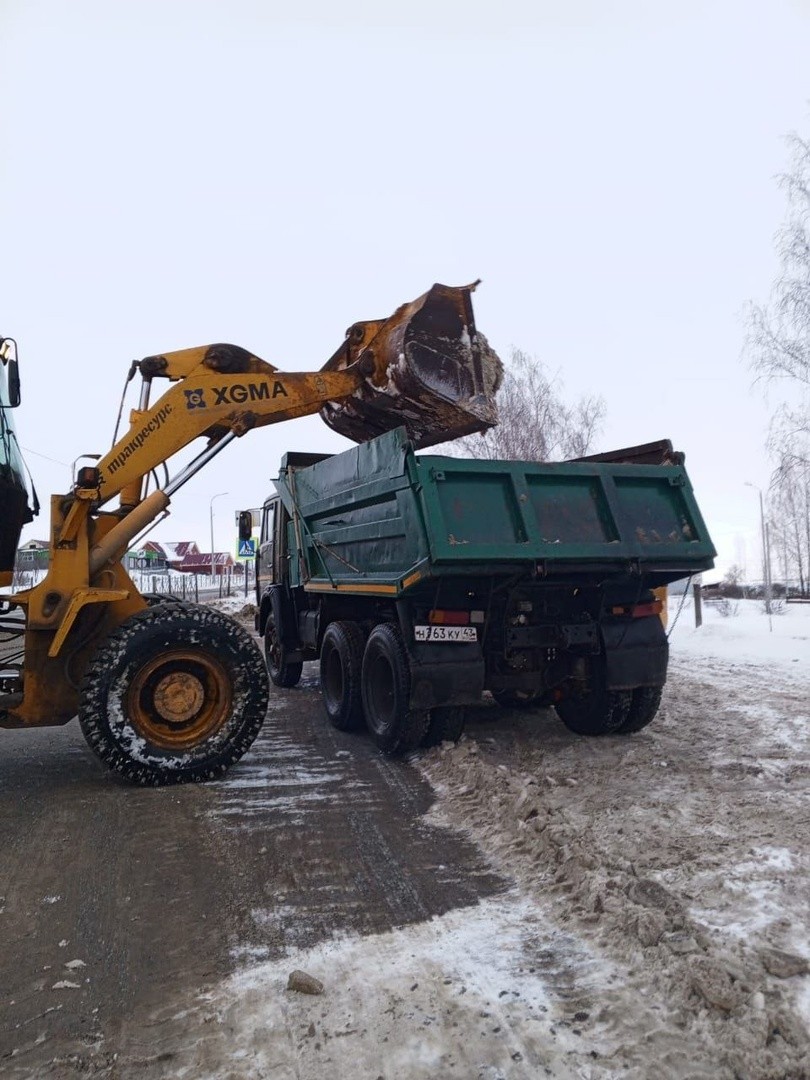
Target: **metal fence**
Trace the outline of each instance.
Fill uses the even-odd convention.
[[[130,570],[129,574],[139,591],[145,594],[170,595],[179,599],[197,603],[219,598],[234,597],[244,597],[246,604],[255,598],[255,582],[254,563],[248,562],[241,565],[244,572],[234,573],[232,568],[225,569],[225,573],[212,575],[181,573],[170,571],[151,572],[146,570]],[[44,578],[46,570],[42,568],[32,569],[15,569],[12,587],[13,592],[31,588]]]
[[[255,577],[252,564],[245,564],[243,573],[233,573],[230,568],[221,574],[212,575],[180,573],[170,571],[158,573],[134,570],[129,573],[140,592],[147,594],[168,594],[183,600],[197,602],[214,598],[237,597],[244,597],[247,603],[255,594]]]

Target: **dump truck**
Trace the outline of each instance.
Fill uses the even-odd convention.
[[[628,734],[644,728],[656,715],[667,673],[668,645],[655,590],[712,566],[715,553],[680,455],[668,440],[570,462],[497,461],[418,453],[402,427],[336,455],[285,454],[273,494],[263,504],[256,562],[256,629],[262,637],[271,680],[278,688],[295,686],[305,661],[319,660],[320,684],[327,719],[341,731],[367,726],[380,749],[393,754],[461,736],[466,709],[488,691],[501,706],[553,705],[567,728],[582,735]],[[250,535],[251,513],[240,517],[240,534]]]
[[[120,561],[133,542],[166,515],[175,494],[233,440],[266,425],[320,412],[326,424],[351,439],[364,439],[404,424],[415,445],[428,447],[447,438],[484,430],[497,422],[496,393],[501,374],[500,362],[474,324],[471,295],[475,285],[456,288],[438,284],[385,318],[353,323],[332,357],[315,372],[285,372],[236,344],[213,344],[148,356],[130,365],[126,385],[140,375],[138,397],[123,435],[116,432],[107,453],[85,454],[96,463],[79,467],[70,491],[50,497],[50,560],[46,578],[29,589],[0,595],[0,728],[24,728],[64,724],[77,715],[88,745],[106,766],[132,782],[149,785],[205,780],[219,776],[248,750],[265,718],[269,689],[265,660],[249,632],[213,609],[184,603],[153,604],[137,588]],[[10,586],[20,530],[33,513],[9,415],[20,403],[20,371],[14,339],[0,337],[0,585]],[[206,442],[192,460],[174,469],[171,459],[199,438]],[[154,400],[151,393],[162,381],[169,386]]]

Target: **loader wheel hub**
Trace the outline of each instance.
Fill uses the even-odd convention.
[[[157,713],[169,723],[180,723],[186,721],[199,712],[204,700],[204,689],[200,680],[190,674],[181,672],[172,674],[160,680],[154,691],[154,702]]]
[[[127,693],[127,715],[136,733],[152,745],[169,751],[184,751],[193,749],[214,735],[226,725],[233,708],[232,683],[227,671],[217,658],[201,649],[187,651],[178,649],[167,651],[145,662],[133,677]]]

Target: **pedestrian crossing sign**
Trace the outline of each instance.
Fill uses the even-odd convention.
[[[251,538],[252,539],[239,540],[237,553],[238,558],[245,559],[254,558],[256,553],[255,548],[255,539]]]

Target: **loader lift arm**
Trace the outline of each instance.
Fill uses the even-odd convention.
[[[165,512],[175,492],[229,443],[252,429],[320,411],[331,428],[359,442],[387,428],[405,426],[416,445],[426,446],[490,427],[496,422],[495,395],[501,376],[500,362],[475,328],[470,297],[473,287],[436,286],[386,319],[353,324],[335,355],[316,373],[285,373],[237,345],[210,345],[147,357],[132,366],[142,377],[138,407],[131,412],[128,431],[96,465],[80,469],[72,492],[51,497],[51,559],[46,579],[32,589],[4,598],[25,610],[24,659],[19,677],[0,681],[0,728],[62,724],[78,713],[87,741],[105,763],[129,779],[148,784],[204,779],[222,772],[247,749],[261,726],[267,699],[266,670],[251,639],[238,641],[216,613],[179,605],[149,607],[120,563],[132,541]],[[208,439],[205,448],[161,488],[144,497],[145,477],[199,437]],[[150,404],[153,383],[162,378],[173,384]],[[117,497],[119,506],[105,509]]]

